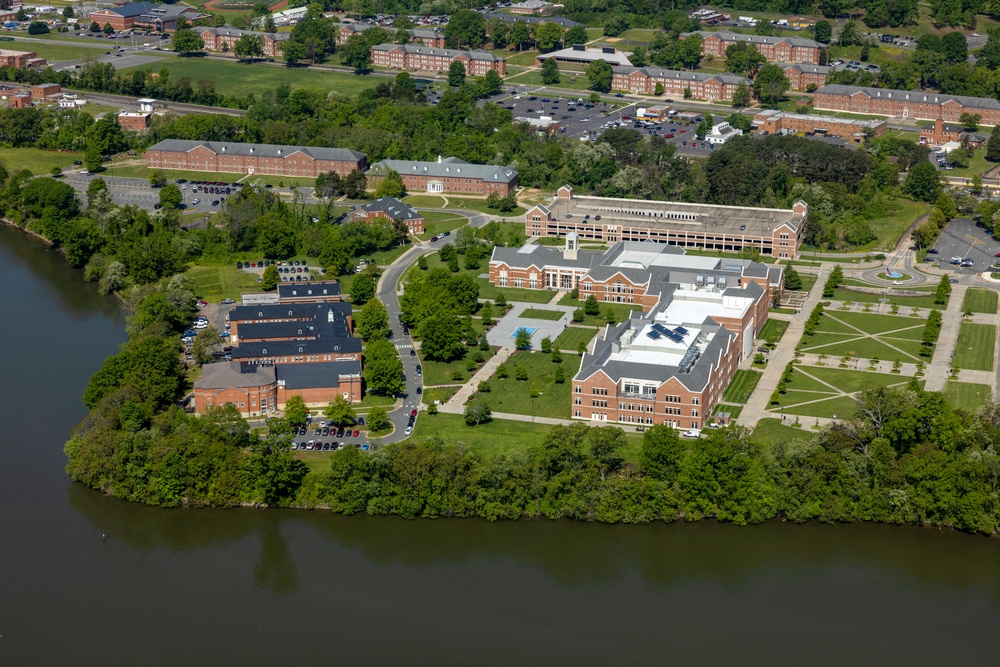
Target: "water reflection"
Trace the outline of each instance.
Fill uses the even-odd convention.
[[[298,591],[299,583],[299,573],[298,568],[292,557],[286,540],[280,531],[280,525],[275,525],[275,521],[267,521],[270,525],[265,527],[261,536],[260,547],[260,555],[254,570],[254,590],[259,591],[264,591],[277,595],[290,595]]]

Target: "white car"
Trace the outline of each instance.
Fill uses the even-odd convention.
[[[191,201],[192,205],[194,206],[198,205],[201,201],[199,198],[196,198]]]
[[[692,429],[684,432],[682,434],[683,437],[696,438],[700,437],[700,431],[696,429]]]
[[[900,285],[902,285],[902,282],[897,280],[896,280],[891,283],[895,286]]]
[[[196,322],[192,325],[194,329],[198,330],[207,328],[209,326],[208,322],[200,321],[201,322]]]
[[[413,429],[412,426],[407,426],[404,432],[404,433],[405,436],[409,436],[412,432]]]

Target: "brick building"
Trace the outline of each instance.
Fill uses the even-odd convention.
[[[446,42],[443,30],[428,26],[422,26],[406,30],[411,43],[434,48],[446,48]],[[362,33],[377,26],[370,23],[349,23],[337,26],[336,44],[343,45],[353,35]]]
[[[30,108],[32,105],[32,99],[29,93],[15,93],[8,96],[8,104],[9,108],[19,109]]]
[[[172,139],[166,139],[148,148],[145,156],[148,168],[274,175],[313,178],[322,173],[334,171],[343,177],[354,171],[363,171],[366,166],[366,157],[364,153],[338,148],[310,147],[224,142],[208,142]]]
[[[277,392],[276,397],[278,408],[283,410],[288,400],[293,395],[301,395],[307,408],[323,408],[340,395],[352,403],[360,403],[363,397],[361,362],[354,360],[346,360],[327,363],[303,364],[283,364],[276,367]]]
[[[61,88],[60,84],[52,83],[42,83],[42,84],[31,85],[31,96],[33,101],[42,101],[60,94],[61,92]]]
[[[118,113],[117,122],[122,128],[133,131],[145,131],[150,124],[151,114],[142,112],[123,112]]]
[[[1000,103],[995,99],[953,95],[932,92],[910,91],[832,84],[815,91],[813,107],[817,109],[875,115],[931,120],[958,122],[962,113],[979,114],[981,124],[991,126],[1000,124]]]
[[[750,43],[771,63],[804,63],[819,64],[822,52],[826,51],[826,46],[817,41],[796,37],[761,36],[723,31],[717,32],[697,31],[680,35],[681,39],[700,35],[702,39],[702,55],[712,55],[716,58],[725,58],[726,49],[737,43]]]
[[[321,304],[325,302],[338,302],[342,301],[341,287],[338,281],[311,281],[309,282],[283,283],[278,285],[278,295],[281,304]]]
[[[798,114],[774,110],[763,110],[755,114],[753,124],[755,130],[769,134],[780,134],[797,133],[816,134],[847,139],[853,143],[865,143],[869,134],[874,137],[883,135],[887,130],[887,120],[866,120],[843,118],[828,116]]]
[[[123,31],[138,27],[163,32],[173,32],[176,28],[177,20],[182,17],[189,23],[205,18],[210,18],[210,14],[205,14],[192,7],[181,5],[166,5],[147,2],[130,2],[122,5],[104,8],[91,13],[87,23],[96,23],[102,28],[108,24],[116,31]]]
[[[12,68],[28,67],[32,69],[44,69],[47,64],[46,58],[39,58],[35,52],[0,49],[0,66],[4,66]]]
[[[360,207],[358,212],[360,217],[370,222],[378,218],[386,218],[392,220],[397,220],[405,224],[410,234],[420,234],[424,232],[424,217],[410,206],[394,198],[388,197],[382,197]]]
[[[562,186],[549,204],[532,207],[525,215],[525,230],[528,237],[565,236],[571,232],[576,232],[581,240],[607,242],[651,240],[680,246],[737,252],[746,247],[755,247],[764,255],[793,258],[801,242],[807,207],[805,202],[797,201],[790,210],[597,197],[576,196],[571,186]]]
[[[504,196],[512,193],[517,187],[518,175],[514,167],[493,165],[481,165],[469,163],[454,157],[444,158],[439,157],[437,161],[384,160],[372,166],[367,174],[369,188],[376,188],[380,179],[390,171],[399,173],[407,190],[411,192],[445,193],[473,193],[487,197],[492,191]]]
[[[542,289],[565,291],[577,289],[581,301],[592,295],[599,302],[634,304],[644,311],[649,311],[659,303],[670,284],[689,284],[695,287],[741,288],[753,291],[754,295],[767,295],[763,307],[780,299],[783,289],[783,272],[781,268],[749,260],[706,257],[686,255],[684,249],[674,245],[649,241],[627,241],[615,243],[606,251],[580,250],[578,237],[570,232],[563,249],[533,244],[517,248],[495,247],[491,256],[488,278],[491,284],[501,288]]]
[[[791,90],[805,90],[811,85],[815,86],[817,89],[825,85],[829,75],[833,70],[831,66],[806,63],[776,63],[784,72],[789,81]]]
[[[230,328],[230,339],[233,343],[248,342],[265,342],[271,340],[302,340],[323,338],[349,338],[352,334],[353,328],[352,309],[349,303],[335,301],[331,302],[262,304],[234,307],[226,317]]]
[[[958,143],[966,142],[972,149],[978,149],[989,138],[985,133],[967,131],[964,126],[945,122],[940,119],[936,119],[933,125],[920,128],[920,143],[938,146],[953,142]]]
[[[563,5],[551,3],[544,0],[527,0],[511,4],[506,10],[512,14],[531,15],[542,15],[563,9]]]
[[[660,304],[643,317],[633,316],[620,325],[608,328],[594,341],[592,350],[582,357],[581,367],[572,380],[571,407],[573,418],[613,423],[651,425],[664,424],[681,429],[700,429],[712,422],[712,413],[732,379],[742,359],[753,352],[753,340],[767,319],[767,307],[758,308],[760,298],[747,294],[745,289],[673,285]]]
[[[483,76],[490,71],[495,71],[501,76],[506,76],[506,63],[505,59],[481,50],[465,51],[429,47],[411,44],[404,45],[392,44],[382,44],[370,47],[370,56],[372,64],[376,66],[410,71],[437,72],[447,72],[452,62],[461,62],[469,76]]]
[[[199,26],[193,29],[203,39],[205,51],[212,52],[232,52],[236,43],[243,35],[251,34],[262,38],[264,56],[271,57],[280,55],[283,42],[290,37],[291,33],[273,33],[249,31],[227,26],[217,28],[213,27]]]
[[[631,52],[619,51],[613,47],[588,48],[584,45],[577,44],[561,50],[539,54],[535,59],[535,66],[541,66],[545,60],[554,59],[559,63],[570,64],[586,67],[593,62],[600,60],[607,62],[613,66],[632,66],[629,58],[632,54]]]
[[[663,85],[663,94],[668,96],[685,97],[685,91],[689,90],[691,99],[714,101],[731,101],[735,92],[742,83],[753,96],[752,82],[747,78],[728,73],[714,74],[686,71],[671,70],[654,67],[613,67],[612,89],[626,91],[636,94],[654,95],[657,83]]]

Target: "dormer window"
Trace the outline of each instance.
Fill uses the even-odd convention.
[[[262,348],[262,354],[265,355],[267,354],[267,348]]]

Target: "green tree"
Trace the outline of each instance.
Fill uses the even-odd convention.
[[[964,111],[959,117],[959,121],[963,126],[964,129],[970,132],[977,132],[981,118],[981,114],[972,114]]]
[[[663,84],[661,82],[657,82],[654,88],[654,95],[659,96],[663,95],[665,91]]]
[[[821,20],[816,22],[813,27],[814,35],[814,39],[819,42],[825,44],[829,44],[832,37],[832,27],[830,22],[826,20]]]
[[[966,36],[960,32],[951,32],[944,35],[941,39],[942,48],[941,52],[944,54],[945,58],[948,63],[958,63],[965,62],[968,57],[968,46]]]
[[[466,405],[464,413],[464,419],[467,426],[475,426],[492,421],[492,417],[491,410],[487,404],[482,400],[473,400]]]
[[[802,282],[801,277],[795,269],[794,266],[789,265],[784,270],[784,289],[799,291],[802,287]]]
[[[191,53],[200,52],[204,50],[204,42],[200,35],[189,28],[176,30],[172,39],[172,45],[174,50],[183,57]]]
[[[534,37],[540,51],[547,52],[552,50],[559,46],[564,34],[562,26],[552,22],[543,22],[534,26]]]
[[[686,444],[679,438],[677,430],[663,424],[647,428],[643,435],[643,440],[640,452],[639,463],[641,472],[652,479],[661,480],[669,480],[675,478],[678,472],[681,461],[687,449]]]
[[[386,307],[379,299],[373,298],[366,302],[357,316],[356,325],[356,330],[363,340],[367,341],[377,338],[387,338],[389,333],[389,322]]]
[[[464,349],[461,339],[461,332],[453,317],[442,315],[428,317],[419,328],[420,337],[422,344],[421,349],[426,359],[445,361],[450,361],[462,356]]]
[[[95,33],[102,31],[99,25],[96,21],[94,21],[90,24],[89,31]]]
[[[987,143],[986,159],[991,162],[1000,162],[1000,125],[996,125],[991,132],[990,138]]]
[[[214,327],[210,326],[199,331],[196,336],[191,348],[191,354],[195,361],[200,365],[213,362],[214,358],[213,352],[220,340],[220,332]]]
[[[460,87],[465,83],[466,73],[466,69],[464,65],[461,61],[455,60],[450,64],[447,79],[449,86],[456,87]]]
[[[337,396],[324,410],[323,414],[332,425],[341,426],[354,425],[356,414],[351,402],[342,396]]]
[[[377,406],[370,409],[367,415],[367,424],[370,432],[382,432],[387,431],[393,426],[384,407]]]
[[[280,277],[278,273],[277,266],[272,263],[264,269],[262,276],[261,287],[264,291],[272,291],[276,289],[280,281]]]
[[[372,277],[367,274],[363,273],[356,276],[352,282],[350,291],[352,304],[357,305],[364,305],[375,296],[376,285]]]
[[[515,344],[517,349],[530,349],[532,345],[532,334],[526,327],[520,327],[517,331],[515,337]]]
[[[588,65],[586,72],[587,77],[590,84],[589,88],[592,90],[605,93],[610,92],[613,73],[611,65],[603,60],[596,60]]]
[[[104,25],[103,32],[107,35],[115,34],[114,33],[115,31],[113,27],[109,23]]]
[[[518,381],[527,381],[529,378],[527,370],[523,366],[519,365],[515,367],[515,379]]]
[[[565,381],[565,372],[563,366],[557,366],[554,375],[554,382],[557,384],[563,384]]]
[[[758,98],[767,103],[773,105],[782,99],[790,86],[789,80],[780,66],[773,64],[762,66],[757,74],[753,84],[754,89]]]
[[[726,70],[735,74],[751,78],[767,63],[766,57],[758,51],[754,44],[746,42],[739,42],[730,46],[726,50]]]
[[[148,182],[151,187],[157,188],[165,186],[167,182],[166,176],[162,170],[155,169],[151,171],[148,176]]]
[[[169,184],[158,190],[159,202],[164,210],[172,210],[179,209],[183,203],[183,193],[177,185],[173,184]]]
[[[370,45],[363,35],[356,34],[350,36],[345,43],[341,46],[339,50],[341,62],[346,65],[354,68],[354,74],[359,75],[365,73],[370,67]]]
[[[402,178],[399,173],[393,170],[389,170],[385,175],[380,177],[374,193],[375,198],[390,197],[400,199],[406,195],[406,190]]]
[[[478,85],[479,93],[482,97],[488,97],[496,94],[502,92],[503,88],[503,79],[495,70],[489,70],[480,80]]]
[[[950,295],[952,290],[949,277],[948,275],[942,275],[935,296],[935,304],[942,305],[946,304]]]
[[[102,157],[101,152],[92,147],[87,149],[84,156],[84,163],[87,171],[93,173],[103,169],[102,162]]]
[[[585,27],[581,25],[577,25],[570,28],[566,33],[564,38],[564,42],[567,46],[583,44],[586,44],[589,40]]]
[[[32,21],[29,25],[27,33],[30,35],[34,35],[45,34],[50,32],[48,25],[43,21]]]
[[[586,315],[592,316],[596,316],[600,314],[600,306],[595,296],[592,294],[587,296],[584,302],[584,311]]]
[[[552,352],[552,340],[548,337],[544,337],[540,343],[540,348],[542,353],[548,354]]]
[[[838,265],[835,266],[824,285],[823,292],[824,298],[833,298],[836,290],[843,281],[843,273],[841,267]]]
[[[293,394],[286,402],[284,410],[284,417],[287,422],[292,425],[296,425],[300,426],[305,424],[308,413],[303,397],[298,394]]]
[[[455,48],[468,47],[474,49],[482,47],[486,40],[486,20],[481,14],[469,9],[459,9],[450,16],[445,28],[445,40],[450,47]]]
[[[371,394],[387,396],[395,396],[405,390],[405,384],[403,380],[403,367],[402,362],[393,344],[385,338],[379,338],[368,343],[365,349],[364,368],[363,374],[366,384],[366,390]]]
[[[936,168],[930,162],[925,160],[910,168],[903,184],[903,190],[907,195],[916,200],[930,202],[936,200],[940,193],[942,188],[940,174]]]
[[[244,60],[253,61],[254,59],[263,57],[264,53],[263,42],[263,36],[251,33],[244,33],[235,43],[233,49],[233,54],[238,58]]]
[[[623,467],[625,460],[621,453],[627,443],[623,430],[616,427],[597,427],[589,429],[588,438],[590,444],[590,453],[596,464],[602,481],[605,481],[607,475],[615,473]]]

